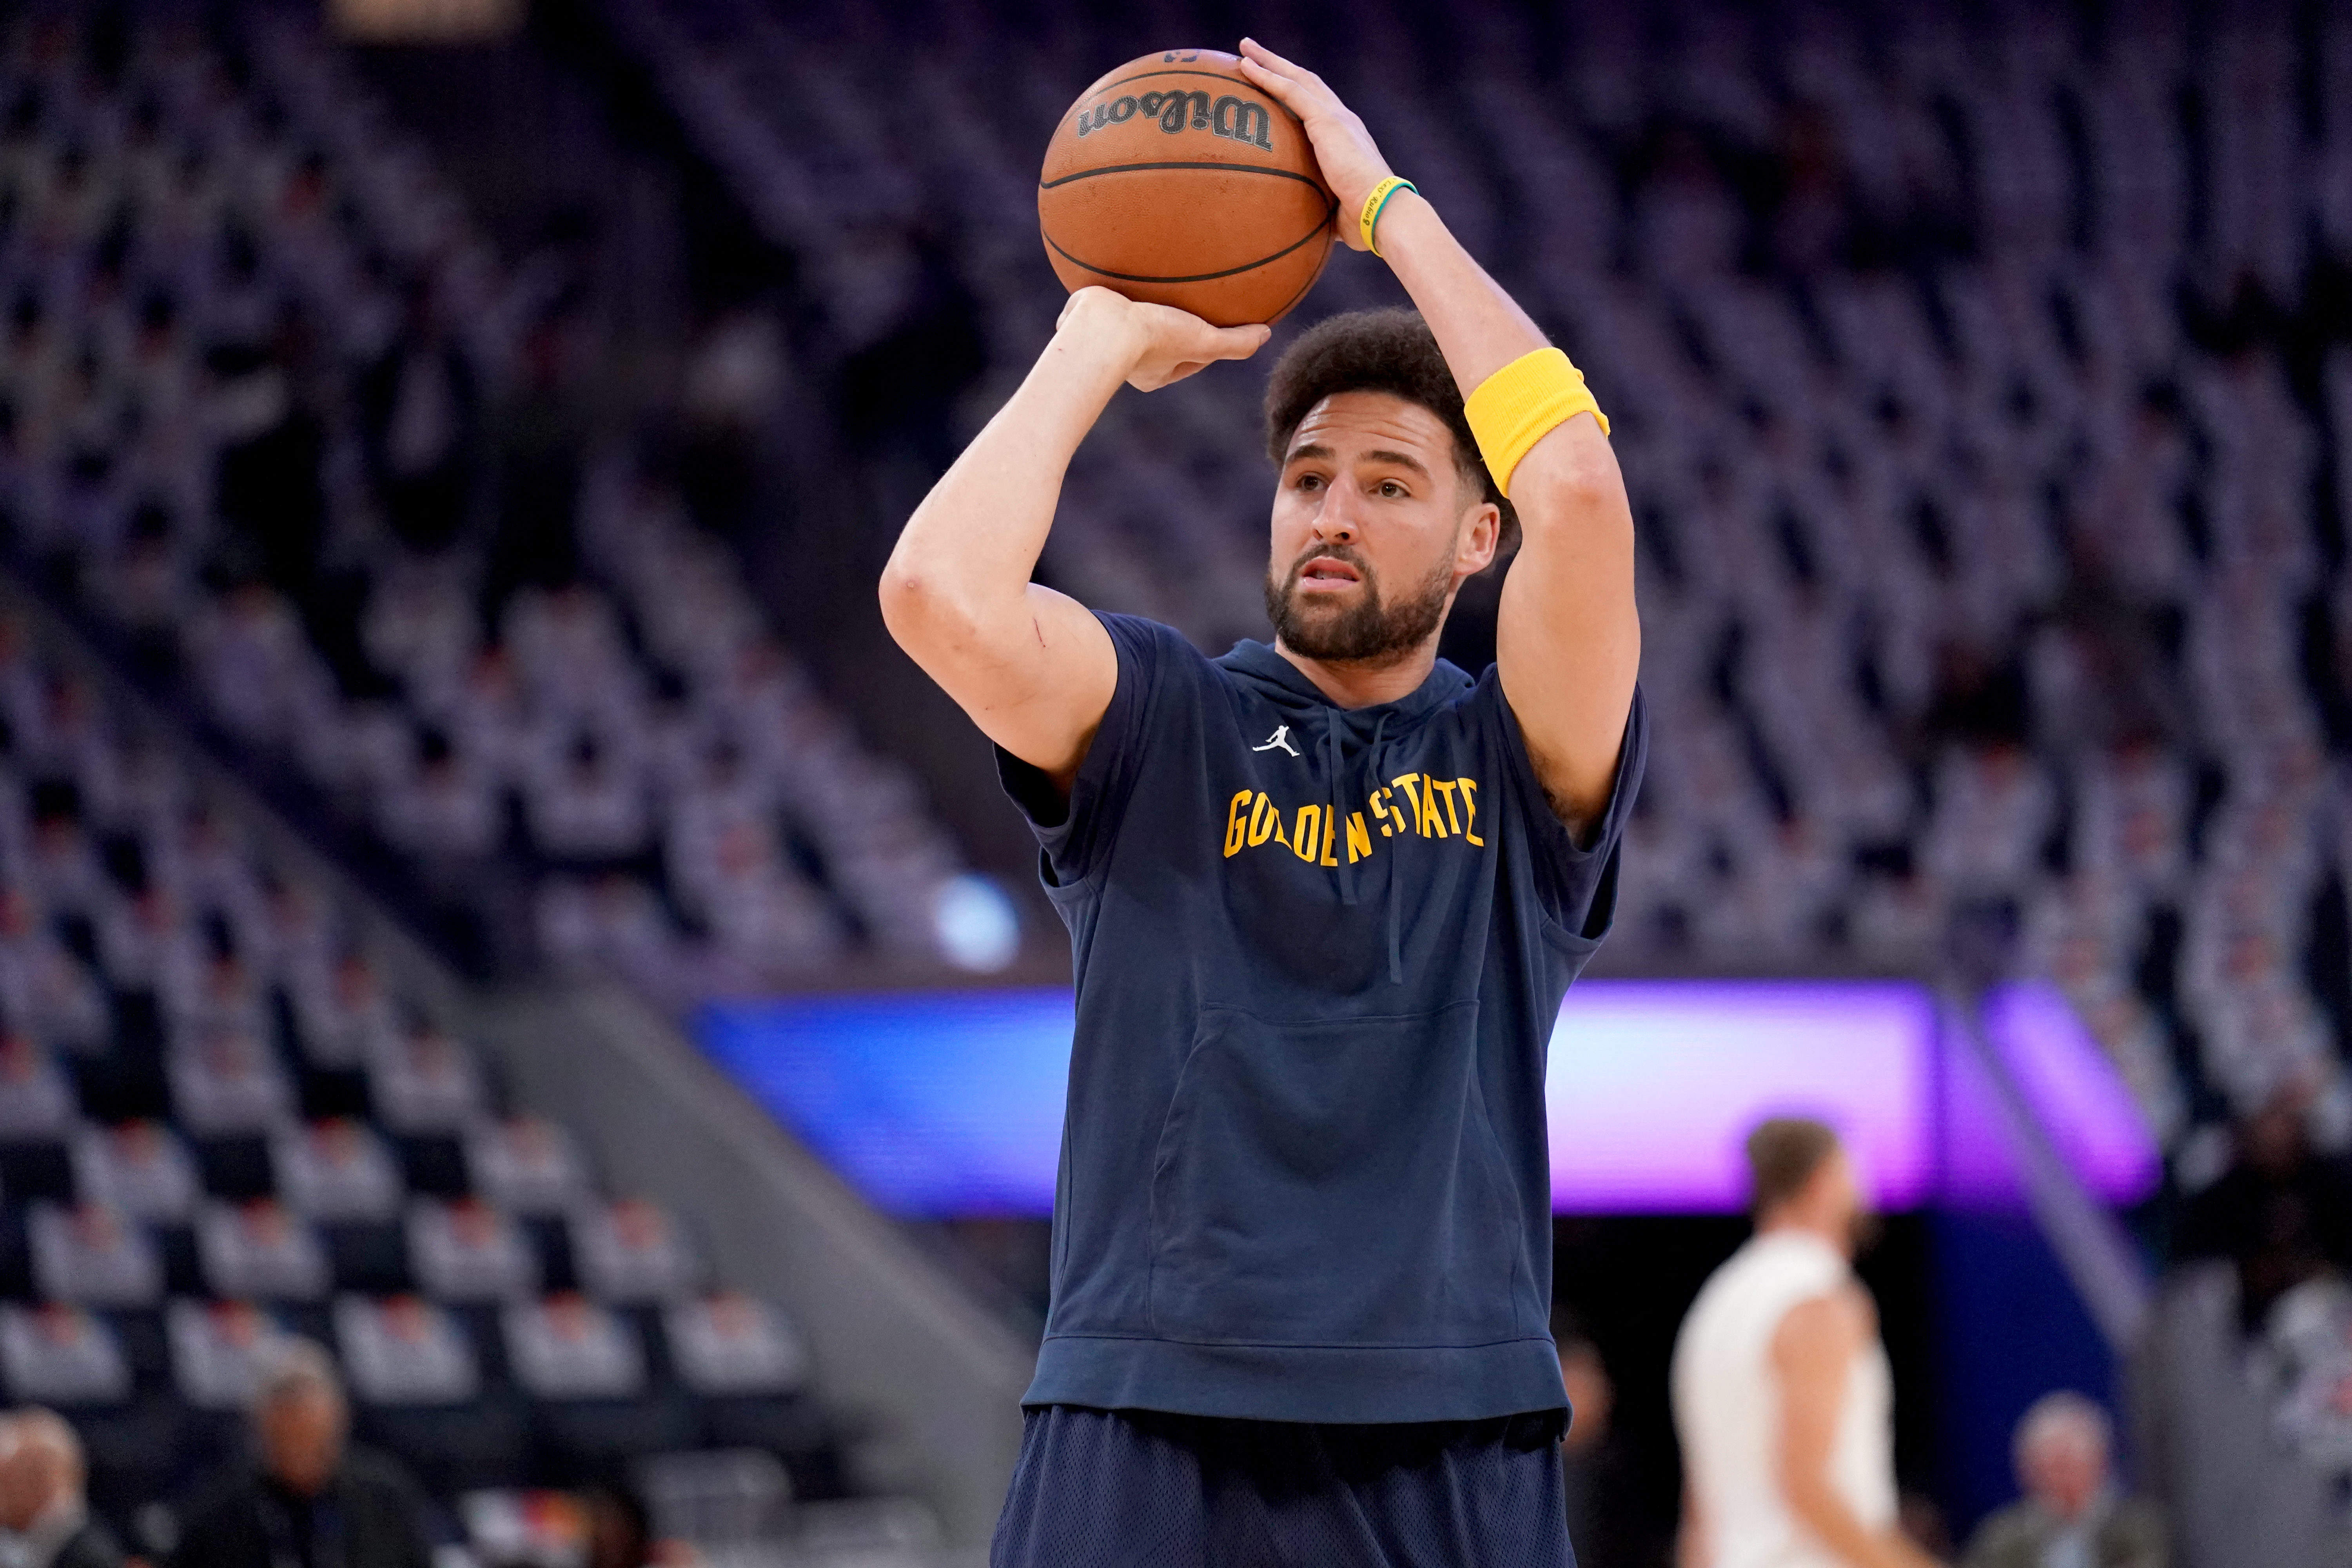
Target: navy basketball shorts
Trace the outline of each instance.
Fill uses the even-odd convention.
[[[1270,1422],[1053,1405],[1026,1409],[1022,1448],[991,1552],[991,1568],[1575,1568],[1566,1530],[1559,1411],[1474,1421],[1362,1426]]]

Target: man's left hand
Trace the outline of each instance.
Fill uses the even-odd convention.
[[[1392,173],[1360,117],[1346,107],[1319,76],[1271,51],[1251,38],[1241,40],[1241,73],[1297,115],[1305,126],[1326,183],[1337,199],[1339,238],[1351,249],[1365,249],[1358,220],[1364,201],[1374,187]]]

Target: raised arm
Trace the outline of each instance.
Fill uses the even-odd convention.
[[[1771,1342],[1770,1353],[1780,1402],[1779,1441],[1783,1494],[1791,1513],[1838,1561],[1856,1568],[1936,1568],[1932,1561],[1895,1531],[1879,1531],[1863,1522],[1831,1480],[1831,1465],[1846,1384],[1854,1358],[1875,1330],[1867,1305],[1849,1295],[1818,1298],[1793,1307],[1784,1317]]]
[[[997,745],[1045,773],[1066,793],[1117,687],[1117,654],[1100,622],[1075,600],[1030,581],[1052,523],[1062,484],[1076,449],[1123,382],[1148,393],[1220,360],[1245,358],[1266,340],[1265,326],[1217,329],[1181,310],[1130,301],[1104,289],[1089,288],[1072,295],[1051,342],[1019,389],[953,464],[908,520],[880,581],[883,618],[895,639]]]
[[[1633,590],[1633,529],[1623,483],[1606,435],[1594,416],[1581,413],[1557,426],[1528,452],[1509,479],[1508,495],[1520,520],[1524,543],[1502,589],[1497,626],[1497,665],[1502,686],[1527,742],[1531,763],[1560,817],[1580,834],[1606,809],[1639,668],[1640,631]],[[1465,398],[1498,369],[1548,344],[1542,332],[1452,236],[1429,201],[1401,189],[1380,215],[1378,246],[1433,333]],[[1352,248],[1364,248],[1355,218],[1368,194],[1391,173],[1360,120],[1314,74],[1245,39],[1244,71],[1301,117],[1339,205],[1340,236]]]

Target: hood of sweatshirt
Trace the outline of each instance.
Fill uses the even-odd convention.
[[[1331,805],[1365,798],[1387,777],[1388,750],[1411,734],[1434,711],[1468,692],[1475,682],[1463,669],[1441,658],[1412,693],[1390,702],[1349,710],[1334,703],[1304,673],[1267,644],[1245,638],[1215,662],[1282,713],[1298,739],[1300,750]],[[1402,984],[1401,882],[1391,875],[1386,881],[1384,922],[1391,984]],[[1342,903],[1358,903],[1357,868],[1350,858],[1343,855],[1332,871]]]
[[[1470,675],[1441,658],[1415,690],[1394,701],[1350,710],[1333,703],[1304,673],[1268,644],[1245,638],[1214,662],[1287,714],[1297,714],[1300,726],[1319,736],[1331,720],[1344,731],[1368,738],[1385,722],[1392,729],[1420,720],[1448,700],[1467,692],[1475,683]]]

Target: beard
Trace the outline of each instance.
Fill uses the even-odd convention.
[[[1397,662],[1429,638],[1443,623],[1454,588],[1451,552],[1441,559],[1434,570],[1393,604],[1384,602],[1378,577],[1370,563],[1352,545],[1310,545],[1278,583],[1270,569],[1264,586],[1265,607],[1281,644],[1294,654],[1325,662],[1377,665]],[[1306,563],[1323,556],[1352,565],[1360,577],[1360,593],[1355,602],[1338,607],[1317,608],[1303,602],[1298,588]]]

